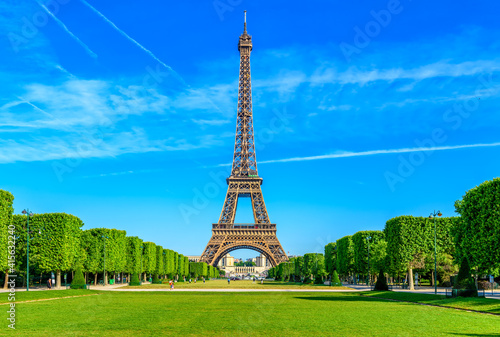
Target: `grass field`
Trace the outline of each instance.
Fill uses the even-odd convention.
[[[77,291],[69,290],[22,293],[16,294],[16,335],[27,336],[46,334],[53,336],[69,335],[76,336],[170,336],[178,335],[195,336],[387,336],[500,336],[500,317],[469,312],[397,302],[362,296],[357,293],[252,292],[224,293],[202,292],[121,292]],[[31,299],[41,299],[43,295],[60,297],[53,300],[21,303]],[[83,294],[98,294],[94,296],[64,298],[60,296],[79,296]],[[6,318],[0,331],[7,332]],[[0,294],[3,301],[7,294]]]
[[[175,289],[340,289],[338,290],[347,289],[352,289],[345,287],[331,287],[323,285],[307,284],[291,282],[266,281],[262,284],[258,281],[254,282],[250,280],[231,281],[229,285],[227,280],[212,280],[205,283],[198,281],[197,283],[181,282],[175,283]],[[145,289],[169,289],[169,284],[146,284],[141,286],[125,287],[128,289],[140,288]]]
[[[447,298],[441,295],[435,295],[401,292],[379,292],[373,291],[364,293],[364,295],[382,298],[428,304],[478,311],[500,314],[500,301],[496,299],[480,298]]]

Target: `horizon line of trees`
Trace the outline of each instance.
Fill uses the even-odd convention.
[[[451,276],[460,272],[458,276],[469,280],[459,280],[465,284],[474,276],[476,285],[478,275],[499,275],[500,269],[500,177],[485,182],[466,192],[462,199],[455,202],[455,211],[460,215],[455,217],[432,217],[398,216],[387,221],[384,230],[360,231],[327,244],[324,249],[324,254],[309,253],[301,257],[290,258],[289,262],[283,262],[268,271],[268,277],[283,281],[310,282],[320,283],[337,272],[342,279],[355,283],[359,280],[375,280],[381,271],[386,277],[392,275],[393,279],[405,278],[410,289],[414,289],[414,271],[434,285],[434,240],[436,240],[437,280],[440,285],[451,286]],[[434,225],[436,230],[434,239]]]
[[[139,274],[141,280],[145,280],[148,274],[156,279],[196,277],[213,278],[221,276],[221,272],[218,268],[210,266],[203,262],[189,262],[188,257],[151,242],[146,242],[136,236],[126,236],[126,231],[117,229],[97,228],[82,230],[83,222],[76,216],[64,213],[33,214],[29,220],[29,246],[30,280],[32,275],[52,272],[56,273],[56,287],[61,287],[61,276],[63,272],[74,272],[79,266],[85,275],[85,280],[87,284],[91,273],[95,285],[100,277],[107,285],[109,273],[113,276],[127,274],[130,281],[132,274]],[[0,189],[0,251],[6,252],[15,240],[15,261],[9,260],[7,254],[1,254],[0,259],[0,269],[4,274],[4,287],[6,287],[10,269],[15,270],[18,275],[25,275],[27,251],[27,215],[13,215],[13,205],[14,196],[9,192]]]
[[[455,202],[455,212],[460,216],[452,217],[432,217],[399,216],[388,220],[383,231],[362,231],[341,238],[325,246],[326,273],[331,276],[335,270],[344,279],[355,283],[359,279],[376,278],[381,271],[386,275],[392,275],[393,279],[401,277],[405,278],[410,289],[414,289],[414,272],[417,272],[434,286],[434,247],[436,246],[438,285],[451,286],[451,276],[465,269],[465,275],[460,277],[468,279],[475,278],[476,288],[479,275],[499,275],[500,269],[500,177],[485,182],[466,192],[462,199]],[[368,243],[370,247],[368,256]]]

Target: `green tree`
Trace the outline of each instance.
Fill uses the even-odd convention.
[[[333,273],[331,282],[331,286],[342,286],[342,283],[339,278],[338,274],[336,270],[334,270]]]
[[[302,281],[305,276],[305,275],[303,272],[304,258],[301,256],[295,258],[295,264],[294,262],[295,267],[294,276],[295,274],[295,279],[297,282]]]
[[[142,248],[143,242],[139,237],[126,237],[126,263],[124,271],[128,273],[128,280],[131,280],[131,274],[136,274],[141,273]]]
[[[185,267],[184,260],[184,256],[181,254],[179,254],[178,257],[178,266],[177,273],[178,277],[179,277],[183,278],[185,275],[185,270],[184,272]]]
[[[477,296],[477,291],[474,280],[472,277],[472,273],[467,257],[463,256],[461,262],[459,272],[455,280],[454,288],[462,290],[460,293],[460,296],[467,297],[473,296]]]
[[[383,240],[380,240],[370,245],[370,270],[371,274],[375,274],[381,271],[385,271],[389,270],[390,266],[390,262],[387,255],[387,241]]]
[[[380,270],[379,273],[374,289],[374,290],[383,291],[388,291],[389,289],[386,280],[383,270]]]
[[[164,275],[165,274],[164,261],[163,251],[164,251],[163,247],[158,245],[157,247],[156,245],[156,263],[155,276],[156,274],[159,279],[159,277]]]
[[[189,258],[186,256],[185,255],[183,259],[184,265],[184,275],[182,276],[186,277],[189,276]]]
[[[97,280],[98,272],[101,272],[100,266],[100,262],[102,258],[102,254],[103,252],[101,246],[101,240],[98,239],[96,235],[93,235],[93,232],[89,230],[83,230],[81,237],[80,246],[86,253],[86,257],[83,261],[83,270],[87,273],[92,273],[94,276],[94,284],[97,284]]]
[[[78,262],[77,264],[75,274],[70,286],[71,289],[85,289],[86,287],[85,278],[84,278],[82,270]]]
[[[277,267],[273,267],[269,269],[268,272],[268,278],[275,278],[276,276],[276,272],[275,268]]]
[[[61,288],[61,275],[62,271],[74,270],[75,266],[75,261],[79,254],[80,248],[81,227],[83,226],[83,222],[75,216],[63,213],[49,213],[45,214],[34,214],[30,219],[29,225],[30,229],[30,268],[35,267],[44,272],[56,271],[56,288]],[[27,253],[27,215],[13,215],[13,223],[16,227],[16,235],[18,238],[16,241],[16,259],[22,262],[24,270]]]
[[[163,277],[166,278],[169,273],[168,271],[169,259],[168,249],[163,249],[163,260],[164,270]]]
[[[336,241],[337,253],[337,270],[340,275],[347,278],[349,276],[354,272],[354,248],[351,236],[346,236]]]
[[[143,247],[144,245],[144,251],[143,260],[144,258],[143,267],[147,278],[147,274],[154,274],[156,271],[156,245],[152,242],[144,242]]]
[[[106,240],[106,270],[115,274],[125,272],[126,264],[126,252],[127,248],[126,231],[122,230],[112,229],[107,229],[109,239]],[[114,274],[113,278],[115,278]]]
[[[303,268],[302,272],[305,277],[304,282],[306,283],[313,282],[314,280],[314,274],[316,270],[317,253],[308,253],[304,255],[304,259]]]
[[[360,274],[364,275],[368,275],[368,242],[367,238],[370,237],[370,261],[372,264],[373,258],[373,246],[380,241],[385,241],[385,237],[383,231],[359,231],[352,236],[353,249],[354,255],[354,272]],[[373,274],[373,264],[370,268],[370,275]]]
[[[174,251],[173,254],[173,273],[174,277],[178,277],[179,275],[179,255],[178,253]]]
[[[284,279],[284,274],[283,270],[284,266],[284,263],[280,263],[276,268],[276,279],[279,280],[283,281]]]
[[[133,273],[129,282],[129,286],[137,286],[141,285],[141,281],[140,281],[137,273]]]
[[[87,252],[91,259],[96,259],[90,263],[94,268],[94,264],[97,260],[98,265],[97,270],[93,271],[95,274],[95,279],[97,282],[97,273],[103,271],[103,282],[107,284],[109,273],[123,272],[126,267],[126,251],[127,245],[126,232],[122,230],[103,228],[94,228],[87,231],[93,238],[86,238],[90,245],[90,253],[88,250]]]
[[[315,281],[315,283],[320,284],[324,282],[324,277],[327,275],[325,265],[325,259],[323,254],[316,254],[315,260],[315,264],[313,270],[314,277]]]
[[[471,268],[475,269],[478,274],[494,274],[498,275],[500,271],[500,178],[496,178],[490,181],[486,181],[466,192],[462,199],[455,202],[455,207],[456,211],[461,217],[461,221],[456,222],[454,228],[453,235],[457,250],[455,254],[459,262],[466,258]]]
[[[434,221],[427,218],[408,216],[400,216],[387,221],[384,231],[387,242],[387,253],[391,268],[394,271],[408,272],[408,278],[410,289],[414,290],[414,284],[413,269],[418,269],[425,270],[425,263],[426,257],[434,254]],[[436,221],[436,232],[437,254],[450,253],[454,249],[451,232],[453,225],[457,219],[455,218],[439,218],[434,220]]]
[[[336,254],[337,256],[336,247],[336,242],[332,242],[326,245],[325,246],[325,263],[326,271],[328,275],[332,275],[334,270],[336,270]]]
[[[209,276],[208,273],[208,265],[206,264],[207,263],[201,262],[201,271],[200,276],[205,277],[203,278],[207,278]]]

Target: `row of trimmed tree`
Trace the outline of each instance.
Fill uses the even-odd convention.
[[[323,254],[315,253],[308,253],[303,256],[295,257],[290,258],[288,262],[283,262],[268,270],[268,277],[288,282],[289,281],[309,283],[323,283],[327,273],[325,265],[325,258]]]
[[[98,277],[102,277],[103,283],[108,284],[108,275],[115,275],[120,274],[122,279],[124,272],[130,278],[131,274],[140,274],[142,279],[146,279],[148,274],[156,279],[167,278],[203,277],[208,278],[219,277],[220,270],[204,263],[189,262],[188,257],[150,242],[145,242],[138,237],[127,236],[124,230],[101,228],[82,230],[83,222],[77,217],[69,214],[59,213],[33,214],[29,219],[29,233],[28,232],[28,215],[13,215],[12,205],[14,197],[8,191],[0,190],[0,251],[6,252],[9,246],[15,246],[14,252],[15,260],[2,253],[0,257],[0,270],[5,272],[5,287],[8,277],[9,270],[14,270],[23,274],[27,266],[27,241],[29,236],[29,262],[31,275],[52,272],[56,272],[56,287],[61,287],[61,273],[75,271],[79,266],[85,274],[85,281],[90,284],[90,274],[95,285],[98,281]]]
[[[414,289],[414,272],[416,271],[430,281],[434,286],[434,267],[435,259],[434,252],[436,248],[437,264],[437,280],[444,285],[450,285],[450,276],[457,273],[459,268],[467,270],[463,277],[468,278],[479,275],[499,275],[500,267],[500,178],[496,178],[467,191],[463,198],[455,203],[456,212],[461,216],[442,218],[435,217],[431,218],[408,216],[401,216],[388,220],[383,231],[360,231],[351,236],[346,236],[325,246],[326,273],[332,275],[335,270],[343,279],[354,281],[374,277],[381,271],[394,277],[401,276],[407,280],[410,289]]]

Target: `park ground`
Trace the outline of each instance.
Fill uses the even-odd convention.
[[[359,336],[500,336],[500,300],[479,298],[471,299],[447,299],[443,296],[392,292],[311,292],[321,286],[296,287],[296,292],[285,291],[271,292],[246,291],[242,287],[239,292],[132,291],[76,290],[17,292],[16,297],[16,335],[27,336],[36,334],[86,336],[171,336],[175,335],[200,336]],[[7,293],[1,293],[0,298],[0,311],[6,312],[8,307]],[[0,328],[0,335],[8,333],[7,322],[2,318],[4,326]]]

